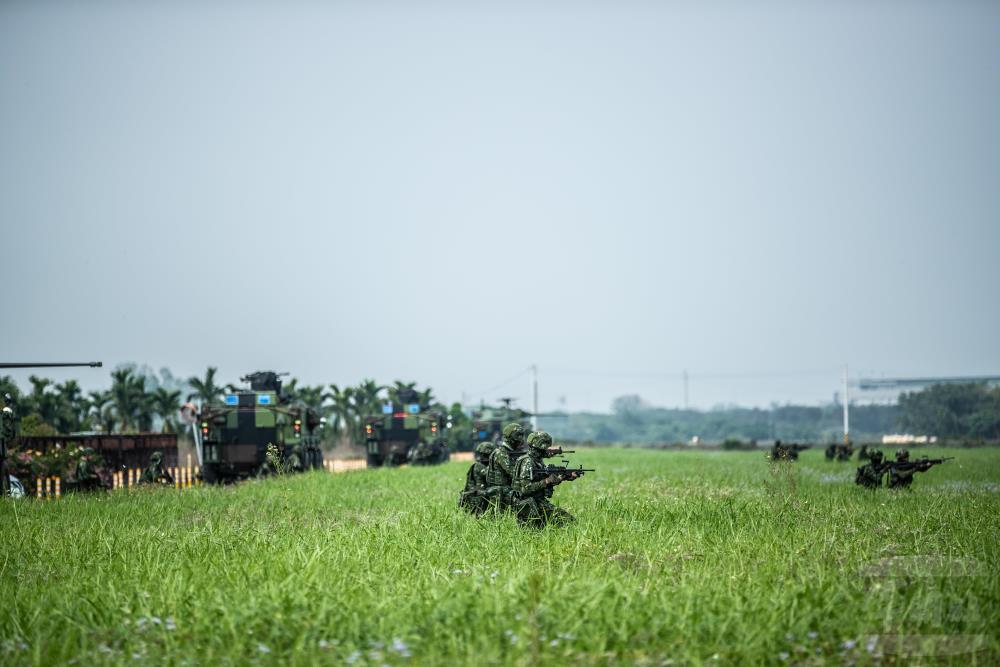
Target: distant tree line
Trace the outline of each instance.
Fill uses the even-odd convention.
[[[75,379],[60,383],[33,375],[29,377],[30,388],[22,392],[10,376],[0,376],[0,393],[9,393],[17,400],[21,434],[49,435],[88,431],[126,433],[151,431],[182,433],[178,411],[186,400],[202,405],[220,400],[223,394],[238,387],[218,381],[216,368],[209,367],[202,377],[177,378],[166,368],[157,373],[148,368],[125,363],[112,371],[109,388],[84,393]],[[652,407],[635,394],[614,399],[611,414],[573,413],[539,419],[540,427],[563,439],[600,442],[667,443],[687,442],[695,436],[706,442],[787,440],[834,441],[842,437],[841,406],[775,405],[769,408],[722,407],[706,411]],[[1000,387],[973,383],[932,386],[917,392],[902,393],[896,405],[851,405],[851,438],[857,441],[878,439],[884,433],[901,432],[955,439],[1000,440]],[[325,437],[328,443],[360,444],[363,440],[363,417],[380,413],[386,400],[397,406],[415,400],[423,410],[447,413],[453,426],[447,435],[455,447],[468,435],[472,424],[459,403],[444,405],[436,400],[431,389],[417,389],[416,383],[398,381],[384,386],[369,378],[354,386],[302,385],[294,378],[283,383],[283,395],[317,411],[328,422]]]
[[[177,378],[166,368],[155,374],[147,367],[125,364],[111,372],[111,383],[108,389],[84,393],[75,379],[60,383],[33,375],[29,377],[30,388],[23,392],[9,375],[0,377],[0,393],[9,393],[15,398],[20,419],[20,432],[25,435],[50,435],[80,432],[126,433],[147,432],[155,429],[167,433],[184,433],[178,415],[183,403],[189,401],[199,406],[219,401],[225,393],[238,390],[234,384],[222,384],[217,377],[217,369],[210,366],[202,377]],[[387,401],[399,407],[405,402],[417,402],[423,411],[439,411],[448,415],[453,426],[448,438],[456,440],[471,429],[470,423],[459,404],[446,406],[436,401],[431,389],[417,389],[416,383],[397,381],[390,385],[381,385],[368,378],[355,386],[321,385],[302,385],[294,378],[283,383],[282,396],[294,403],[299,403],[316,410],[326,421],[325,437],[329,443],[359,444],[363,442],[362,421],[366,415],[381,414],[383,404]]]
[[[775,405],[769,408],[722,407],[706,411],[652,407],[636,395],[626,395],[613,400],[611,414],[576,413],[540,418],[541,427],[569,440],[601,442],[664,443],[685,443],[696,437],[705,442],[788,440],[831,442],[842,439],[842,406],[835,404],[817,407],[796,405]],[[902,394],[897,404],[883,405],[851,405],[850,410],[851,438],[856,441],[878,440],[883,434],[901,432],[952,439],[1000,440],[1000,388],[974,383],[932,386],[920,391]]]
[[[918,392],[906,392],[899,396],[900,429],[912,433],[925,433],[947,438],[964,438],[990,440],[1000,440],[1000,387],[991,387],[984,383],[934,385]]]

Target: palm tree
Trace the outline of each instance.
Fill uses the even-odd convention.
[[[211,404],[223,394],[223,388],[215,383],[216,367],[208,367],[204,379],[196,377],[188,378],[188,383],[193,391],[186,397],[189,402],[194,398],[198,398],[201,407]]]
[[[381,406],[383,402],[379,394],[385,387],[370,379],[365,379],[356,387],[351,390],[349,396],[351,412],[353,413],[353,419],[350,424],[350,430],[351,440],[355,443],[362,442],[361,428],[365,415],[381,414]]]
[[[296,393],[296,401],[315,411],[322,416],[326,416],[328,409],[324,404],[329,396],[326,394],[322,385],[314,386],[304,386],[298,389]]]
[[[377,394],[387,387],[376,384],[374,380],[366,379],[352,391],[352,406],[356,416],[361,417],[369,414],[380,413],[382,401]]]
[[[299,390],[297,386],[298,378],[292,378],[282,384],[281,397],[288,402],[296,402],[299,398]]]
[[[171,391],[161,387],[155,390],[151,397],[151,401],[154,413],[160,416],[163,419],[161,431],[164,433],[177,433],[175,418],[179,411],[181,406],[180,398],[181,394],[180,390]]]
[[[26,404],[24,414],[35,413],[43,423],[55,428],[58,422],[61,410],[60,401],[57,393],[48,390],[53,384],[52,380],[31,375],[28,379],[32,385],[32,390],[25,400]]]
[[[59,412],[56,426],[60,433],[68,433],[81,430],[83,424],[87,417],[88,405],[76,380],[69,380],[55,387],[59,404]]]
[[[146,376],[138,376],[133,378],[132,383],[132,388],[134,400],[134,420],[138,430],[141,432],[148,432],[152,430],[152,424],[155,412],[154,410],[153,395],[147,392],[146,387]]]
[[[111,398],[120,426],[120,432],[127,432],[134,425],[142,426],[147,419],[151,420],[151,413],[145,391],[145,377],[135,377],[131,368],[119,368],[111,373],[112,379],[112,385],[110,391]]]
[[[114,411],[112,403],[112,396],[110,391],[93,391],[88,394],[92,415],[97,421],[97,425],[108,434],[112,432],[114,421]]]
[[[424,411],[433,408],[434,401],[433,390],[428,388],[417,393],[419,403]]]
[[[341,391],[336,384],[329,385],[330,391],[328,395],[332,401],[331,412],[333,420],[331,428],[334,433],[353,433],[353,426],[355,419],[352,407],[354,392],[353,387],[347,387]]]

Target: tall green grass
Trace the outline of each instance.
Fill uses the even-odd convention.
[[[0,664],[516,664],[799,664],[892,661],[908,650],[910,661],[997,664],[1000,644],[1000,450],[959,450],[957,460],[918,476],[912,492],[868,492],[852,484],[855,465],[824,462],[820,451],[808,451],[798,463],[771,468],[760,453],[726,453],[587,450],[573,458],[599,471],[557,488],[554,500],[579,518],[569,528],[521,529],[510,517],[476,520],[455,508],[467,464],[283,477],[226,488],[161,489],[94,497],[68,497],[59,502],[7,501],[0,504]],[[889,637],[907,635],[902,646]]]

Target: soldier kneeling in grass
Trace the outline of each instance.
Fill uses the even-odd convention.
[[[528,449],[516,462],[514,467],[513,484],[514,508],[520,523],[541,528],[550,522],[559,525],[573,521],[574,517],[568,512],[552,504],[549,499],[553,496],[554,487],[563,482],[575,480],[583,474],[583,470],[571,470],[563,468],[557,471],[544,464],[544,457],[553,455],[550,446],[552,442],[551,436],[545,432],[532,432],[527,439]]]
[[[170,485],[174,485],[174,480],[172,476],[163,465],[161,452],[156,451],[151,454],[150,460],[141,477],[141,483],[163,484]]]
[[[475,515],[479,516],[488,509],[490,497],[497,495],[500,487],[488,487],[487,482],[487,474],[490,457],[496,445],[492,442],[482,442],[475,449],[475,460],[467,472],[465,487],[460,494],[459,501],[459,506]]]

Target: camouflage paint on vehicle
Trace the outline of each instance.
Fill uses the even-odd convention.
[[[364,418],[364,432],[366,447],[367,461],[368,467],[397,466],[411,461],[413,452],[418,450],[422,444],[430,446],[439,453],[432,457],[421,456],[419,464],[442,463],[448,460],[448,453],[445,435],[447,421],[445,415],[437,412],[421,412],[421,406],[415,403],[406,405],[404,410],[394,411],[392,404],[386,404],[386,411],[381,415],[371,415]]]
[[[266,458],[267,446],[273,443],[285,457],[291,456],[293,450],[298,453],[304,470],[323,467],[319,430],[322,423],[318,414],[305,406],[288,401],[281,393],[281,382],[274,372],[257,372],[241,379],[250,383],[252,388],[224,395],[221,403],[206,406],[198,417],[203,446],[203,473],[206,482],[227,482],[267,473],[269,469]]]
[[[527,433],[531,431],[530,413],[511,405],[513,399],[503,398],[501,407],[490,407],[483,405],[473,412],[472,419],[471,444],[473,449],[479,444],[485,442],[499,443],[502,439],[502,430],[505,425],[513,422],[520,423]]]

